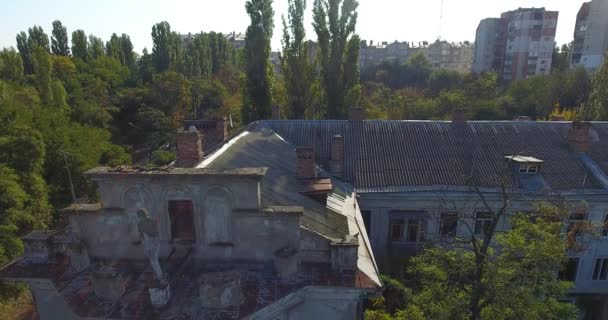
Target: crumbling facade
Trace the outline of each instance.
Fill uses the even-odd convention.
[[[3,279],[28,283],[34,295],[40,319],[275,319],[317,318],[330,319],[361,319],[363,298],[376,294],[381,284],[355,199],[347,190],[330,209],[302,192],[306,185],[295,175],[298,163],[294,149],[283,143],[279,148],[292,163],[283,168],[263,157],[256,158],[253,167],[230,164],[242,157],[226,158],[229,153],[224,149],[217,149],[204,158],[200,133],[192,127],[176,135],[178,155],[175,165],[159,168],[121,167],[92,169],[85,174],[97,184],[101,202],[94,204],[75,204],[61,211],[70,220],[65,229],[54,231],[35,231],[24,238],[25,254],[0,270]],[[328,196],[339,190],[336,186],[322,191]]]

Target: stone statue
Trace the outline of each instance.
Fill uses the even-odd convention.
[[[144,252],[148,259],[157,279],[160,283],[164,283],[165,279],[159,263],[159,256],[160,246],[158,226],[157,221],[151,218],[148,210],[144,208],[137,209],[138,222],[137,226],[140,237],[144,247]]]

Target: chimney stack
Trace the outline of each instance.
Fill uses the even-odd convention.
[[[350,114],[349,115],[349,120],[352,122],[359,122],[364,120],[364,112],[363,108],[359,107],[351,107],[349,110]]]
[[[337,134],[332,137],[331,152],[330,169],[331,173],[338,177],[342,177],[343,173],[344,159],[344,139],[341,135]]]
[[[280,107],[277,105],[273,105],[272,108],[272,120],[280,120]]]
[[[296,176],[301,179],[310,179],[315,177],[315,168],[314,151],[312,147],[307,146],[305,147],[296,147]]]
[[[453,114],[452,123],[455,124],[466,124],[466,117],[465,110],[461,108],[456,108],[453,110]]]
[[[194,166],[203,160],[202,139],[202,134],[201,136],[193,125],[186,131],[178,132],[176,135],[177,155],[176,164],[177,167],[192,167]]]
[[[579,153],[589,152],[593,139],[591,135],[591,123],[583,121],[574,121],[568,135],[568,141],[572,149]]]

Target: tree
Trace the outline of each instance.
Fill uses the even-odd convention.
[[[40,95],[42,101],[46,106],[50,106],[53,104],[52,97],[53,99],[51,88],[52,81],[51,78],[52,66],[52,62],[48,53],[43,47],[38,46],[34,48],[33,53],[33,60],[35,81],[36,87]]]
[[[339,119],[347,117],[347,107],[345,103],[345,98],[356,85],[351,81],[347,84],[345,79],[355,79],[353,75],[345,74],[346,70],[353,72],[354,68],[347,67],[347,49],[350,37],[354,33],[356,25],[358,0],[315,0],[313,7],[313,24],[318,40],[321,73],[327,104],[326,117]],[[351,45],[351,50],[356,49]],[[359,101],[351,101],[355,104]]]
[[[60,20],[53,21],[53,27],[51,41],[52,45],[51,46],[52,53],[56,55],[68,56],[70,53],[67,30],[62,24]]]
[[[20,55],[12,48],[8,49],[4,48],[0,53],[0,78],[5,79],[11,81],[19,82],[23,79],[24,69],[23,61]]]
[[[158,72],[168,71],[171,64],[172,49],[172,45],[171,28],[168,22],[164,21],[154,25],[152,28],[152,38],[153,40],[152,57]]]
[[[90,55],[89,50],[89,46],[87,37],[86,33],[82,30],[77,30],[72,33],[72,40],[71,38],[72,46],[72,53],[74,57],[80,59],[84,61],[89,61]]]
[[[34,26],[28,29],[28,46],[32,53],[35,47],[41,47],[50,53],[49,38],[48,36],[40,26]]]
[[[455,240],[453,249],[439,248],[429,248],[412,260],[412,265],[409,271],[415,277],[413,303],[420,308],[428,319],[576,319],[576,309],[574,305],[557,300],[566,294],[572,284],[557,279],[557,273],[566,259],[566,253],[569,247],[562,232],[567,214],[556,207],[541,206],[535,215],[520,213],[507,217],[505,209],[508,205],[508,200],[502,204],[501,208],[487,213],[488,221],[480,225],[473,216],[460,219],[466,224],[469,238]],[[499,232],[497,226],[508,218],[511,230],[503,233]]]
[[[89,38],[88,56],[92,59],[96,59],[97,58],[105,55],[104,45],[102,39],[93,35],[90,35]]]
[[[289,0],[288,19],[289,25],[283,16],[283,38],[282,42],[283,48],[283,53],[281,57],[283,76],[287,93],[288,112],[287,116],[292,119],[304,119],[306,108],[310,106],[311,96],[311,89],[314,79],[314,69],[310,62],[307,44],[305,40],[304,13],[306,6],[306,0]]]
[[[594,74],[592,82],[592,90],[588,101],[582,106],[581,113],[586,119],[595,120],[608,120],[608,51],[604,56],[603,63],[599,70]]]
[[[274,11],[272,8],[272,0],[250,0],[246,2],[246,9],[251,21],[246,33],[245,55],[246,93],[244,96],[242,110],[242,120],[247,123],[261,119],[265,119],[270,118],[271,114],[273,75],[272,67],[269,62],[270,48],[270,41],[272,37],[274,25],[273,19]]]
[[[24,66],[24,70],[25,74],[31,74],[33,71],[32,59],[31,57],[32,53],[29,47],[26,33],[22,31],[16,37],[17,47],[22,59]]]
[[[430,75],[429,80],[429,90],[431,95],[435,96],[445,90],[451,90],[461,86],[462,82],[462,77],[457,71],[453,71],[445,69],[434,70]]]
[[[563,72],[568,70],[570,66],[570,62],[572,49],[572,43],[567,44],[563,44],[559,49],[558,47],[554,48],[552,58],[552,72],[559,71]]]

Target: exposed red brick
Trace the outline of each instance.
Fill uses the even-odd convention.
[[[315,168],[314,151],[312,147],[296,147],[296,174],[298,178],[305,179],[315,178]]]
[[[176,164],[177,167],[192,167],[202,161],[203,157],[202,142],[202,136],[197,132],[178,132],[176,135],[177,155]]]

